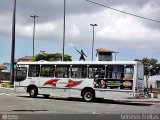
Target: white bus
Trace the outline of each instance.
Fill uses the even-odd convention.
[[[129,98],[138,97],[143,95],[144,87],[144,79],[143,81],[144,73],[144,68],[142,63],[137,61],[79,61],[71,62],[73,61],[57,62],[39,61],[37,62],[18,62],[16,69],[16,75],[15,79],[14,86],[16,92],[25,92],[29,93],[30,97],[37,97],[37,95],[42,95],[47,98],[51,95],[55,96],[64,97],[73,97],[82,98],[86,101],[91,101],[95,98],[112,99]]]

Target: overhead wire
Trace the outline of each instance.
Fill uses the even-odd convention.
[[[112,10],[126,14],[136,17],[140,18],[151,21],[155,22],[160,23],[160,21],[149,18],[138,15],[130,13],[125,11],[119,10],[109,6],[102,4],[100,4],[100,3],[89,0],[86,0],[86,1],[91,3],[94,4],[107,8]]]

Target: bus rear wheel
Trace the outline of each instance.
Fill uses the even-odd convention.
[[[95,97],[94,91],[92,90],[85,90],[82,94],[83,100],[87,102],[93,101]]]
[[[38,90],[34,87],[30,89],[29,94],[31,98],[36,98],[38,94]]]

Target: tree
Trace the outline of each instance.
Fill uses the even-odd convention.
[[[150,58],[143,58],[142,60],[136,59],[134,60],[137,61],[141,61],[144,65],[144,74],[146,78],[146,86],[148,89],[148,81],[149,77],[155,75],[160,74],[160,64],[157,64],[158,60],[154,58],[148,59]]]
[[[151,76],[155,75],[159,75],[160,73],[160,64],[158,64],[154,65],[154,67],[150,70],[150,74]]]
[[[33,59],[33,61],[45,60],[48,61],[61,61],[62,59],[62,53],[49,54],[45,52],[42,52],[36,55],[35,56]],[[71,56],[66,54],[64,56],[64,61],[72,61]]]

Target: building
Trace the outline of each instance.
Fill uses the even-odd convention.
[[[97,52],[96,56],[96,60],[99,61],[112,61],[113,60],[113,56],[111,55],[115,52],[113,51],[111,51],[104,48],[100,48],[96,49]]]
[[[9,81],[10,79],[11,65],[11,63],[2,63],[4,64],[0,65],[0,81],[5,80]],[[16,63],[20,61],[32,61],[32,57],[28,56],[26,56],[21,58],[15,59],[14,64],[14,68],[16,68]]]
[[[160,75],[153,75],[155,76],[150,76],[148,80],[148,87],[152,86],[154,88],[159,88],[160,90]],[[145,81],[146,81],[146,80],[145,79]]]
[[[7,63],[2,63],[4,64],[0,65],[0,81],[5,80],[10,80],[10,69]]]
[[[32,61],[33,57],[31,56],[26,56],[24,57],[18,58],[17,62],[18,60],[18,62],[21,61]]]

